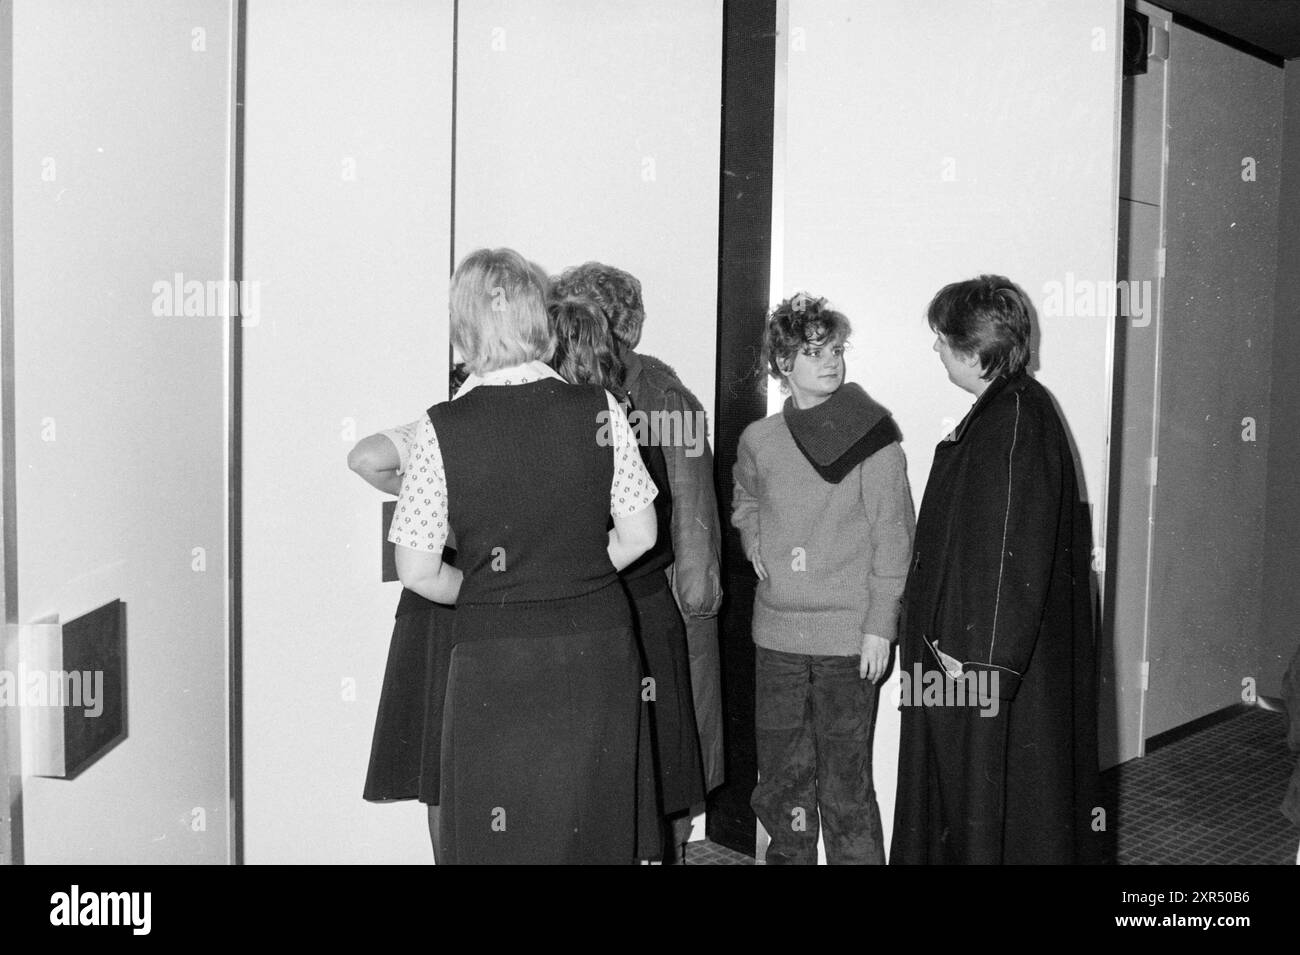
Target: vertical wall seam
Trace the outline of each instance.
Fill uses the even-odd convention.
[[[456,189],[457,141],[458,61],[459,33],[459,0],[453,0],[451,87],[450,164],[450,188],[448,249],[449,253],[448,274],[454,274],[456,263]],[[440,388],[446,388],[447,399],[451,398],[449,376],[440,376]],[[453,363],[452,343],[448,337],[447,365],[449,370]]]
[[[228,314],[227,435],[227,525],[228,665],[229,837],[230,861],[237,866],[244,863],[243,784],[242,563],[242,449],[243,347],[241,302],[240,315]],[[228,213],[230,224],[230,276],[235,288],[243,289],[244,110],[246,70],[246,0],[233,0],[231,47],[233,105],[230,132],[230,179],[232,187]]]

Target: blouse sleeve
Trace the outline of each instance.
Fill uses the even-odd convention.
[[[411,449],[420,432],[421,422],[425,419],[421,419],[379,432],[389,439],[398,452],[399,459],[398,474],[405,474],[408,468]]]
[[[632,432],[625,413],[614,396],[606,390],[610,427],[610,437],[614,452],[614,473],[610,495],[610,512],[613,517],[626,517],[638,512],[652,503],[658,494],[658,490],[644,465],[637,442]]]
[[[437,434],[431,421],[426,417],[419,427],[418,435],[411,448],[409,460],[403,479],[388,537],[389,542],[416,550],[441,553],[449,533],[446,480]]]

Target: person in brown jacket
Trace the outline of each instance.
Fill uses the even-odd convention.
[[[717,617],[722,600],[720,561],[721,537],[711,455],[703,406],[667,363],[638,351],[645,315],[640,282],[628,272],[594,261],[568,269],[552,283],[552,296],[589,298],[601,307],[620,346],[620,356],[627,370],[624,385],[637,411],[633,427],[647,431],[651,440],[662,447],[673,501],[672,542],[675,559],[669,573],[672,590],[686,626],[693,697],[707,792],[723,782],[723,723]],[[686,820],[677,826],[678,845],[683,844],[689,831]]]

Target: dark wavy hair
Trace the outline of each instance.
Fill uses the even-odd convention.
[[[598,384],[622,398],[625,369],[618,353],[618,344],[614,339],[603,312],[597,304],[585,298],[568,297],[550,302],[548,308],[555,345],[551,365],[561,377],[573,384]]]
[[[768,315],[761,355],[761,365],[772,378],[782,380],[789,371],[796,354],[807,345],[819,345],[846,341],[852,333],[851,323],[844,314],[829,307],[825,298],[814,298],[803,291],[777,305]]]
[[[985,274],[973,279],[946,285],[934,297],[927,308],[927,322],[933,331],[944,336],[953,351],[963,355],[980,357],[983,380],[991,380],[1001,374],[1013,375],[1024,369],[1030,361],[1033,306],[1024,291],[1009,279],[1000,275]]]
[[[628,272],[594,261],[567,269],[552,281],[551,295],[557,300],[567,298],[583,298],[595,303],[602,311],[615,338],[626,348],[635,348],[640,341],[645,315],[640,282]]]

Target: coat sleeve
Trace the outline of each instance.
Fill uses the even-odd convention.
[[[748,555],[759,539],[759,504],[757,495],[758,485],[757,467],[748,431],[743,433],[738,444],[737,457],[733,469],[734,484],[731,521],[740,533],[744,553]]]
[[[671,416],[680,415],[683,441],[665,442],[664,458],[673,501],[671,529],[674,558],[671,581],[674,594],[684,615],[690,617],[709,617],[717,614],[722,600],[720,565],[721,535],[713,472],[713,463],[701,406],[676,389],[668,389],[662,397],[663,408]]]
[[[892,642],[896,641],[899,606],[909,568],[915,524],[913,504],[906,474],[905,458],[900,445],[895,441],[867,458],[861,465],[862,498],[871,526],[872,562],[867,581],[869,604],[863,628],[863,634],[874,634]]]
[[[998,675],[998,697],[1012,700],[1033,653],[1042,621],[1058,545],[1057,537],[1062,507],[1074,504],[1063,500],[1064,476],[1062,455],[1069,453],[1042,410],[1016,394],[979,435],[978,473],[967,474],[955,518],[962,530],[949,577],[960,604],[944,614],[946,619],[965,628],[957,645],[966,647],[964,670],[990,670]]]

